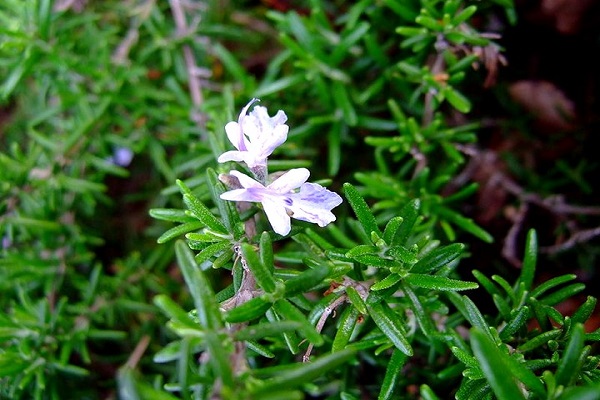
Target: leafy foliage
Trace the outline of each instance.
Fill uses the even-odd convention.
[[[498,54],[502,49],[477,18],[505,18],[513,24],[518,16],[511,0],[477,4],[462,0],[363,0],[349,3],[312,0],[303,8],[269,7],[207,1],[190,10],[183,2],[124,1],[88,2],[6,0],[0,7],[0,144],[0,254],[0,397],[15,399],[111,398],[136,399],[210,399],[395,398],[402,392],[428,398],[571,399],[599,397],[600,377],[597,348],[600,332],[587,330],[598,301],[590,295],[573,312],[565,313],[560,305],[584,293],[585,287],[573,273],[538,279],[539,247],[535,229],[527,233],[521,270],[512,283],[509,275],[489,273],[500,261],[480,266],[469,275],[459,267],[473,246],[497,240],[460,207],[478,190],[477,184],[457,180],[467,161],[466,146],[477,143],[480,123],[463,116],[475,108],[483,76],[472,65],[491,66],[482,54]],[[260,206],[228,202],[219,197],[234,186],[225,176],[232,166],[215,161],[229,146],[223,127],[237,115],[238,106],[254,96],[289,113],[290,137],[269,159],[270,174],[298,167],[310,168],[314,179],[345,196],[335,222],[322,229],[296,219],[286,237],[274,233]]]

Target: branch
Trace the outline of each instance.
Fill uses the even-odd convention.
[[[183,46],[183,51],[184,59],[188,76],[188,86],[194,108],[191,114],[191,119],[196,123],[200,125],[204,125],[204,120],[199,112],[200,107],[203,102],[203,98],[201,88],[200,77],[198,73],[200,70],[196,64],[192,49],[189,45],[185,44]],[[183,36],[188,32],[188,28],[184,11],[180,0],[170,0],[171,10],[177,29],[177,36]]]
[[[523,224],[530,209],[529,205],[535,205],[557,216],[568,219],[571,215],[584,215],[593,216],[600,215],[600,207],[582,206],[568,204],[563,195],[555,195],[543,197],[538,194],[528,192],[511,178],[502,171],[498,170],[488,179],[487,184],[501,187],[505,192],[514,196],[521,204],[519,209],[512,219],[512,225],[504,240],[502,255],[512,264],[518,267],[521,263],[516,250],[516,242],[518,234],[522,229]],[[449,186],[454,187],[460,186],[475,175],[482,165],[491,165],[498,157],[495,152],[487,150],[480,150],[473,146],[466,146],[458,145],[457,149],[470,156],[471,161],[464,170]],[[567,250],[580,243],[588,241],[600,235],[600,227],[592,229],[574,231],[565,242],[558,244],[541,248],[540,252],[547,254],[553,254]]]

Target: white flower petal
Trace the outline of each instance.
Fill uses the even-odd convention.
[[[260,100],[256,98],[252,98],[243,108],[240,113],[238,117],[238,122],[241,126],[242,124],[242,122],[247,115],[247,112],[251,105],[255,103],[256,102],[260,101]]]
[[[227,136],[229,140],[234,146],[234,147],[240,151],[246,151],[247,140],[244,135],[240,128],[240,125],[236,122],[232,121],[225,124],[225,129]]]
[[[243,187],[247,189],[250,188],[256,188],[265,189],[264,186],[252,178],[248,176],[247,175],[235,170],[231,170],[233,171],[230,171],[230,175],[232,175],[236,177],[239,181],[242,186]]]
[[[275,116],[271,118],[273,124],[276,125],[283,125],[287,121],[287,117],[284,111],[283,110],[279,110]]]
[[[297,168],[290,170],[278,178],[268,186],[268,189],[271,189],[283,194],[288,193],[292,190],[297,188],[304,184],[310,175],[309,169],[303,168]]]
[[[245,152],[243,152],[235,150],[231,150],[224,153],[219,156],[217,160],[219,163],[223,163],[229,161],[234,161],[239,162],[243,161],[247,157],[246,156]]]
[[[289,215],[288,215],[285,207],[276,199],[264,199],[262,202],[263,208],[272,227],[275,232],[283,236],[287,235],[291,229],[291,223]]]
[[[242,109],[237,122],[232,121],[226,124],[225,129],[228,138],[237,150],[247,154],[234,156],[229,155],[225,158],[218,158],[222,160],[245,162],[250,169],[266,167],[267,159],[277,147],[286,141],[289,127],[283,123],[287,122],[287,117],[283,111],[279,110],[274,117],[270,117],[266,108],[256,105],[251,113],[247,114],[249,108],[258,99],[253,99]]]
[[[236,189],[221,194],[220,198],[224,200],[235,201],[260,202],[264,199],[262,197],[259,192],[258,194],[251,189]]]
[[[319,226],[323,227],[336,219],[331,209],[341,204],[342,198],[338,195],[317,184],[310,183],[303,184],[299,193],[294,193],[289,196],[292,201],[292,205],[288,207],[293,213],[292,217],[296,219],[318,224]]]

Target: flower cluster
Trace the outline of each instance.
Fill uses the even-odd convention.
[[[237,150],[227,151],[218,158],[219,162],[233,161],[245,163],[253,174],[254,178],[235,170],[230,171],[230,176],[237,180],[235,188],[220,195],[223,200],[253,202],[260,203],[274,231],[281,235],[287,235],[291,229],[290,217],[324,226],[335,220],[335,216],[330,210],[342,203],[342,197],[318,184],[306,182],[310,174],[309,170],[305,168],[291,169],[268,184],[267,159],[278,146],[286,141],[289,128],[285,123],[288,117],[280,109],[274,117],[269,117],[266,107],[256,106],[248,115],[248,109],[258,99],[252,99],[242,110],[237,121],[229,122],[225,127],[227,137]]]

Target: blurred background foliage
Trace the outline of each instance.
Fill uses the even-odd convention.
[[[175,261],[174,246],[155,244],[173,222],[152,220],[149,209],[184,208],[175,179],[182,179],[202,201],[211,201],[204,171],[209,167],[225,172],[214,160],[227,146],[223,127],[251,97],[259,97],[270,110],[284,109],[291,129],[288,141],[276,152],[272,170],[311,165],[312,179],[328,180],[332,189],[341,193],[343,182],[351,182],[367,201],[379,226],[404,213],[414,199],[419,199],[421,218],[414,238],[433,237],[444,243],[465,242],[468,253],[457,272],[470,281],[473,268],[488,276],[498,274],[511,283],[520,277],[526,235],[531,227],[537,230],[540,249],[537,283],[570,273],[589,288],[572,287],[555,307],[570,316],[597,288],[599,191],[595,183],[599,168],[593,143],[600,113],[598,100],[599,2],[583,1],[574,6],[567,1],[364,0],[360,1],[181,1],[3,0],[0,4],[0,182],[0,398],[171,398],[162,385],[182,378],[183,368],[152,359],[174,336],[152,299],[163,294],[187,311],[194,304]],[[336,211],[339,223],[327,233],[343,247],[365,243],[349,206]],[[509,296],[478,275],[482,288],[472,294],[483,311],[499,318],[498,297]],[[590,333],[600,326],[596,312],[580,321]],[[285,262],[302,244],[287,243],[279,258]],[[478,348],[489,346],[487,334],[475,331]],[[385,370],[379,363],[378,373],[367,385],[382,380]],[[215,287],[224,287],[219,274],[212,274]],[[558,346],[578,345],[567,337]],[[418,392],[417,378],[406,387]],[[452,302],[459,310],[463,300],[457,297]],[[569,383],[563,371],[558,383]]]

